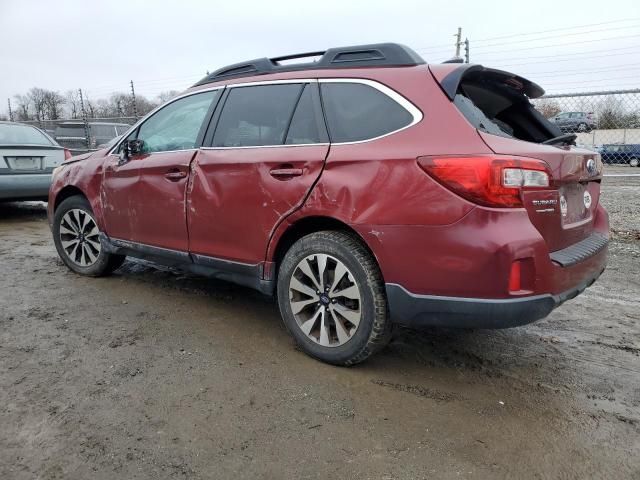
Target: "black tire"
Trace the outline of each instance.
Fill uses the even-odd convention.
[[[303,351],[314,358],[333,365],[350,366],[361,362],[385,346],[391,338],[392,325],[389,317],[385,290],[381,272],[375,260],[357,236],[346,232],[336,231],[321,231],[306,236],[298,240],[285,255],[279,269],[277,283],[277,294],[280,311],[285,325]],[[359,306],[360,318],[359,323],[349,340],[337,346],[324,346],[313,340],[304,332],[294,316],[290,298],[290,281],[300,263],[306,258],[317,254],[325,254],[341,262],[348,270],[347,281],[352,277],[359,290]],[[312,308],[320,308],[320,303],[313,304]],[[331,318],[328,312],[326,318]]]
[[[73,210],[80,210],[84,212],[95,222],[94,216],[90,205],[87,199],[83,196],[77,195],[68,198],[61,202],[54,214],[52,229],[55,247],[60,257],[67,267],[78,274],[95,277],[109,275],[123,264],[126,256],[107,253],[104,248],[101,248],[94,262],[87,266],[83,266],[79,264],[71,258],[71,253],[66,250],[62,244],[63,241],[60,234],[61,227],[65,214]]]
[[[591,131],[590,130],[589,126],[585,123],[579,123],[577,126],[577,132],[583,133],[587,132]]]

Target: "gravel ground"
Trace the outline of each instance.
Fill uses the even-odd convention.
[[[0,204],[0,479],[259,478],[373,478],[377,479],[454,478],[640,478],[640,177],[609,177],[604,180],[602,200],[611,214],[613,236],[608,269],[591,289],[534,325],[501,331],[400,330],[388,348],[365,364],[349,369],[332,367],[313,360],[296,350],[282,325],[274,303],[247,289],[130,261],[112,277],[91,280],[70,273],[55,256],[42,204]],[[608,166],[607,173],[640,173],[640,169]]]

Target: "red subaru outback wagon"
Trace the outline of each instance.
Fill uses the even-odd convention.
[[[599,154],[574,147],[574,134],[564,134],[535,110],[529,100],[545,93],[538,85],[511,73],[471,64],[428,65],[413,50],[399,44],[376,44],[244,62],[220,69],[142,119],[113,147],[71,158],[55,171],[47,210],[58,254],[71,270],[89,276],[105,275],[118,268],[129,255],[242,284],[276,296],[284,323],[302,349],[314,357],[333,364],[350,365],[365,359],[388,341],[392,325],[503,328],[525,324],[541,318],[591,285],[605,269],[608,239],[608,215],[599,202],[602,163]],[[315,57],[316,61],[299,63],[301,57]]]

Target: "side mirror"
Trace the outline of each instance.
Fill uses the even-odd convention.
[[[118,164],[121,165],[127,163],[132,155],[134,156],[139,154],[143,152],[144,144],[144,140],[128,140],[123,142],[119,160]]]

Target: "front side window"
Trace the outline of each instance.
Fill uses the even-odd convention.
[[[234,147],[282,145],[303,86],[303,84],[277,84],[267,85],[236,87],[230,90],[217,125],[213,141],[213,147]]]
[[[413,123],[413,115],[395,100],[379,90],[369,85],[359,83],[337,82],[336,83],[321,83],[321,94],[329,130],[330,140],[334,143],[360,141],[375,138],[401,129]]]
[[[219,94],[218,90],[193,95],[174,101],[154,114],[141,125],[136,138],[144,141],[143,152],[148,153],[192,149],[196,147],[196,141],[204,119],[214,98]]]

